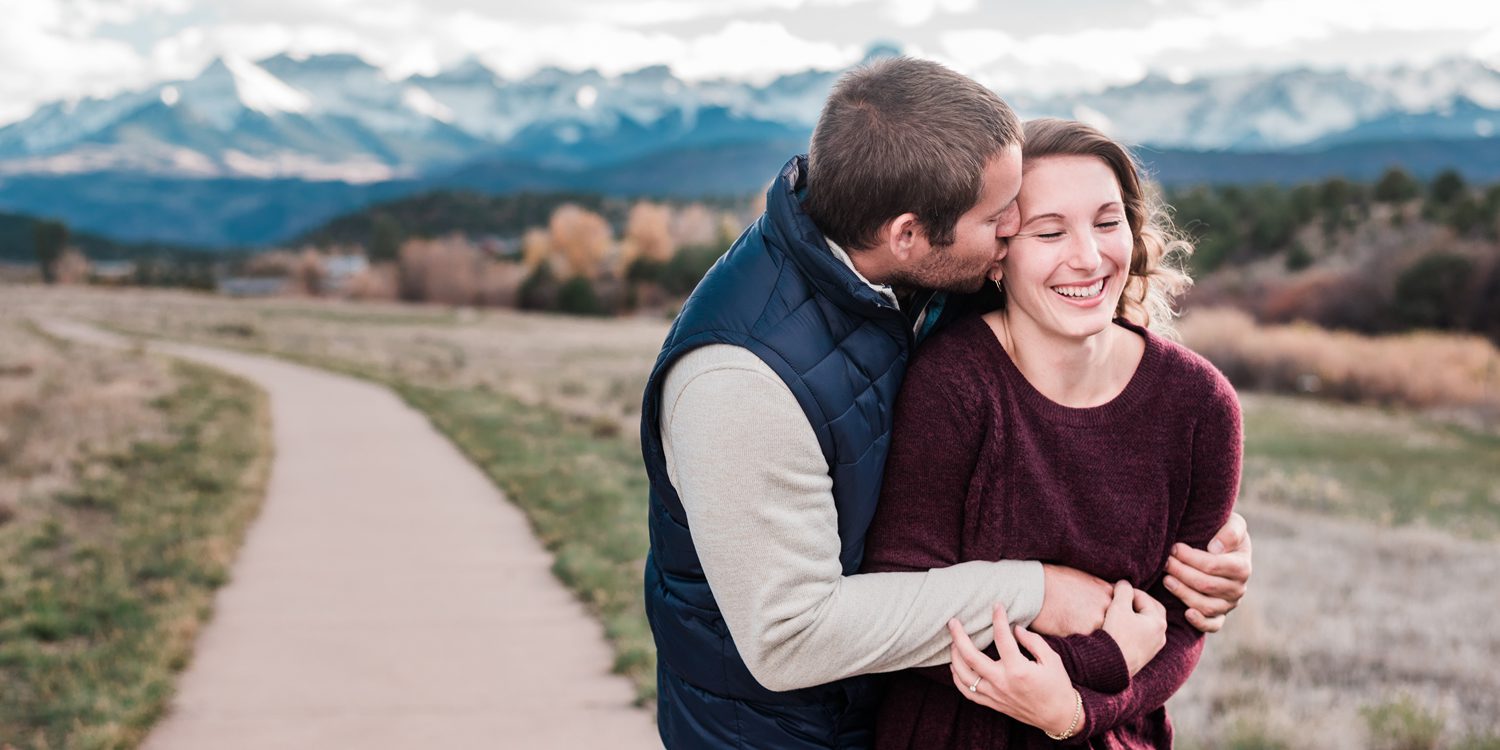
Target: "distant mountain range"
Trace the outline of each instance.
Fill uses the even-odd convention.
[[[759,85],[729,80],[685,82],[660,65],[615,77],[550,68],[510,81],[472,60],[437,75],[394,80],[357,57],[339,54],[298,59],[282,54],[259,61],[221,59],[195,77],[105,99],[53,103],[0,130],[0,208],[50,216],[111,236],[217,246],[281,242],[335,215],[375,201],[436,188],[465,188],[483,191],[584,190],[616,194],[731,195],[759,190],[787,156],[803,150],[824,98],[839,72],[808,70]],[[1420,176],[1452,165],[1481,180],[1500,176],[1500,73],[1473,60],[1450,60],[1434,66],[1361,73],[1298,70],[1228,75],[1183,82],[1157,77],[1095,93],[1040,98],[1008,97],[1023,117],[1050,115],[1088,119],[1142,149],[1159,179],[1167,182],[1294,181],[1338,174],[1365,179],[1398,162]]]

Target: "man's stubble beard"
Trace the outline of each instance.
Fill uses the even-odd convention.
[[[987,267],[968,273],[953,260],[951,253],[953,246],[949,246],[934,247],[930,262],[924,267],[910,271],[896,272],[889,283],[894,289],[924,289],[959,294],[967,294],[979,291],[986,281]]]

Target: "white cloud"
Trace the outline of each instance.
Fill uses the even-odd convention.
[[[127,87],[142,85],[149,80],[149,71],[138,53],[127,44],[112,40],[91,38],[79,31],[79,23],[72,10],[54,2],[21,3],[6,10],[5,23],[0,24],[0,71],[7,72],[0,75],[0,124],[23,117],[41,104],[51,100],[109,95]]]
[[[940,33],[940,54],[953,65],[1000,89],[1037,92],[1071,88],[1089,88],[1133,82],[1152,69],[1169,71],[1177,80],[1208,71],[1216,58],[1222,69],[1250,65],[1280,67],[1323,60],[1329,45],[1338,40],[1383,32],[1455,31],[1500,26],[1500,3],[1478,11],[1462,0],[1433,0],[1419,4],[1389,0],[1328,0],[1312,3],[1301,0],[1265,0],[1243,5],[1203,4],[1198,12],[1162,18],[1136,27],[1090,27],[1018,38],[994,29],[967,29]],[[1430,62],[1439,55],[1426,50],[1381,50],[1384,63]],[[1494,55],[1500,58],[1500,31],[1488,36]],[[1192,71],[1182,63],[1189,58],[1197,64]]]
[[[901,26],[916,27],[928,22],[939,14],[950,14],[974,10],[978,5],[977,0],[884,0],[882,9],[884,16]]]
[[[856,62],[861,52],[857,45],[843,46],[825,42],[815,42],[793,34],[782,23],[734,21],[718,32],[693,39],[688,43],[685,56],[669,62],[677,73],[685,77],[695,79],[723,76],[764,80],[777,74],[814,68],[833,69]],[[767,54],[767,50],[774,50],[776,54]]]
[[[811,67],[837,68],[857,60],[867,40],[897,38],[911,53],[932,56],[999,89],[1040,91],[1126,83],[1151,70],[1165,70],[1179,78],[1234,66],[1278,67],[1308,63],[1427,61],[1442,54],[1472,53],[1500,65],[1500,4],[1465,0],[1249,0],[1241,5],[1220,0],[1189,3],[1180,13],[1164,16],[1158,7],[1133,26],[1103,27],[1077,6],[1039,11],[1048,32],[1025,35],[1006,25],[998,5],[969,0],[551,0],[524,5],[508,0],[12,0],[0,29],[0,123],[19,118],[44,101],[87,95],[106,95],[164,80],[191,77],[216,56],[258,59],[284,50],[296,54],[354,52],[398,78],[415,72],[430,73],[472,55],[511,78],[543,66],[594,67],[609,75],[663,63],[689,79],[729,76],[757,79]],[[838,29],[800,26],[793,19],[827,14],[840,8]],[[1392,45],[1388,40],[1401,34],[1425,34],[1422,44]],[[1384,44],[1373,51],[1359,40],[1381,36]],[[1470,46],[1462,50],[1439,42],[1450,37]],[[994,23],[973,23],[954,14],[990,18]],[[1164,0],[1136,0],[1143,9]],[[124,42],[129,34],[160,34]]]

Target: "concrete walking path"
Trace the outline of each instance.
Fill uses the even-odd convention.
[[[269,393],[276,453],[264,504],[233,567],[231,581],[217,593],[214,616],[201,634],[169,711],[144,744],[148,750],[243,748],[661,748],[649,716],[630,704],[634,692],[626,679],[608,673],[612,658],[599,625],[550,573],[551,558],[533,537],[524,516],[448,440],[389,390],[367,382],[261,356],[177,343],[151,343],[151,350],[195,361],[247,378]],[[68,339],[119,346],[124,340],[85,325],[49,320],[43,327]]]

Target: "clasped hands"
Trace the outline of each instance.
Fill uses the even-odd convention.
[[[984,655],[957,620],[949,620],[951,671],[954,683],[966,699],[1053,734],[1063,734],[1081,725],[1074,688],[1061,660],[1039,633],[1060,636],[1106,631],[1120,648],[1131,677],[1152,660],[1166,643],[1166,608],[1148,594],[1121,580],[1112,586],[1095,577],[1070,568],[1044,564],[1044,603],[1031,628],[1003,626],[1009,621],[1001,604],[994,608],[995,639],[999,661]],[[1165,587],[1187,605],[1186,619],[1203,632],[1217,632],[1246,591],[1250,572],[1250,542],[1243,517],[1235,513],[1210,543],[1208,552],[1175,544],[1164,579]],[[1020,652],[1023,646],[1032,658]]]

